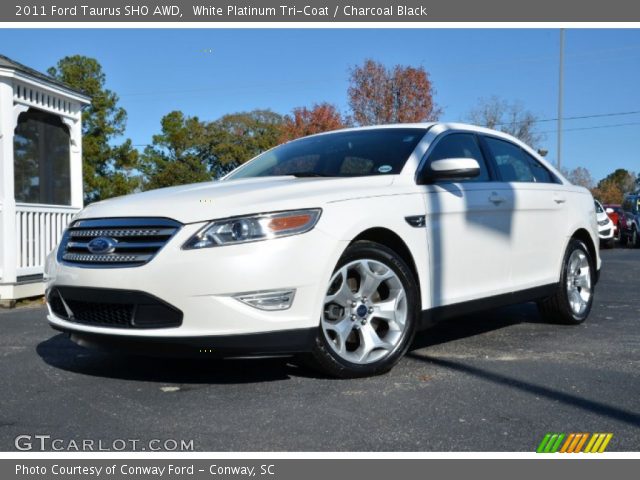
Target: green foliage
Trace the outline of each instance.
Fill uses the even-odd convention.
[[[173,111],[161,119],[161,133],[153,137],[152,144],[145,149],[140,161],[140,169],[143,175],[143,190],[206,181],[223,176],[237,166],[276,145],[281,134],[282,116],[268,110],[256,110],[225,115],[214,122],[202,122],[196,117],[188,117],[179,111]]]
[[[228,114],[211,123],[207,127],[209,142],[209,160],[211,168],[215,169],[234,164],[241,164],[261,153],[277,145],[280,137],[283,120],[282,116],[270,110],[252,110],[254,111]]]
[[[92,58],[79,55],[62,58],[56,65],[48,70],[49,75],[90,97],[92,102],[82,112],[84,198],[87,203],[130,193],[136,189],[138,185],[135,169],[138,159],[138,153],[133,147],[130,140],[125,140],[121,145],[114,145],[112,140],[124,134],[127,116],[125,109],[118,106],[119,97],[112,91],[105,88],[106,77],[99,62]]]
[[[599,182],[597,187],[602,189],[605,185],[610,183],[614,185],[624,194],[635,190],[637,177],[635,173],[622,168],[618,168],[613,172]]]
[[[208,167],[208,150],[207,127],[196,117],[185,117],[181,111],[174,111],[161,118],[161,133],[153,136],[152,145],[146,147],[140,161],[140,169],[143,175],[143,189],[147,190],[176,185],[201,182],[211,180],[212,176]]]

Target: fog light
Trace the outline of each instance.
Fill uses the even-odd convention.
[[[285,310],[291,307],[295,294],[295,289],[287,289],[285,290],[275,290],[252,292],[245,293],[234,295],[234,298],[241,302],[258,309],[270,311]]]

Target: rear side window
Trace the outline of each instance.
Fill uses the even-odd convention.
[[[556,183],[555,179],[547,169],[543,165],[530,155],[523,151],[524,155],[528,158],[536,182],[547,183]]]
[[[495,162],[501,177],[504,182],[528,182],[555,183],[554,179],[547,169],[538,161],[518,146],[509,142],[491,137],[485,137],[486,144]]]
[[[466,181],[486,182],[490,180],[490,176],[476,137],[474,134],[466,133],[452,133],[445,136],[437,142],[434,148],[428,158],[428,162],[439,160],[454,158],[472,158],[476,160],[480,166],[480,174],[472,179]]]

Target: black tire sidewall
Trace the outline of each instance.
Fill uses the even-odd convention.
[[[411,270],[402,259],[394,251],[383,245],[367,241],[358,241],[347,248],[335,267],[334,272],[345,265],[358,260],[367,259],[378,261],[391,268],[401,281],[405,290],[407,305],[407,324],[402,337],[392,352],[383,358],[375,362],[367,364],[356,364],[343,359],[334,351],[326,338],[321,326],[319,326],[316,342],[315,356],[326,353],[331,356],[337,367],[344,369],[344,377],[354,377],[372,375],[385,372],[392,368],[406,352],[415,335],[417,329],[420,310],[420,298],[417,283]]]

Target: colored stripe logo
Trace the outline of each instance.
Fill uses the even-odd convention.
[[[542,440],[535,452],[540,453],[603,453],[607,447],[613,435],[612,433],[571,433],[567,434],[563,433],[547,433]]]

